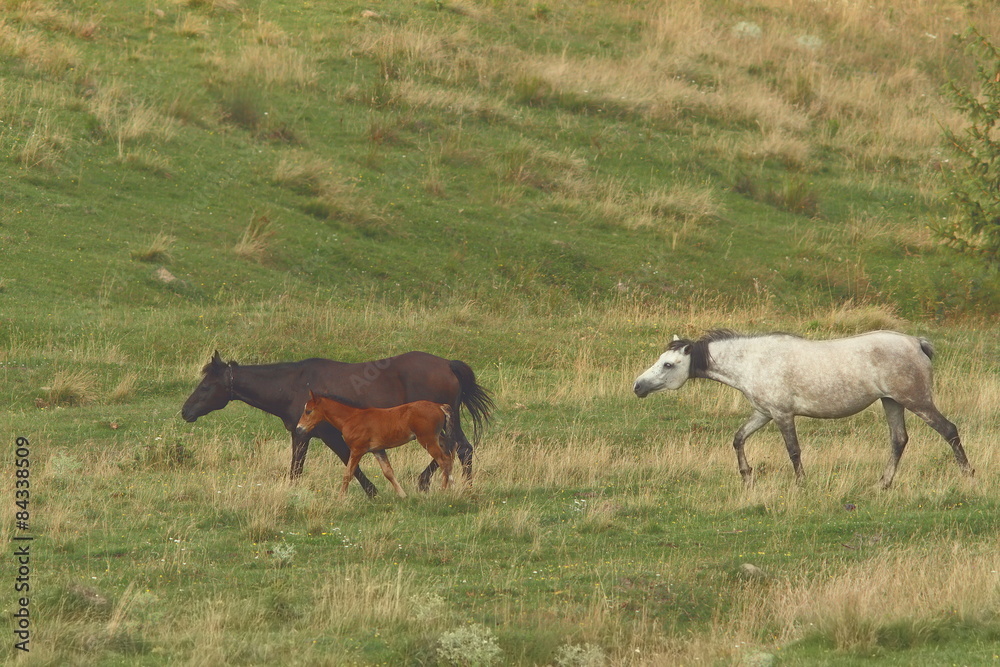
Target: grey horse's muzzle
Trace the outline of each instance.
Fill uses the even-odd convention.
[[[647,384],[639,381],[636,381],[633,387],[634,392],[638,398],[644,398],[649,395],[651,391]]]

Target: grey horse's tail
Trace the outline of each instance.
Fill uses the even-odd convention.
[[[921,349],[928,358],[929,359],[933,359],[935,352],[932,343],[928,340],[921,337],[919,341]]]

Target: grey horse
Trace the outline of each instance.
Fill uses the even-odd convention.
[[[880,398],[890,430],[891,454],[881,480],[882,488],[890,488],[907,441],[904,410],[909,410],[925,421],[951,445],[958,465],[967,476],[974,474],[962,446],[957,427],[940,413],[933,401],[931,360],[935,351],[928,340],[890,331],[877,331],[839,339],[812,341],[788,334],[743,335],[729,330],[713,330],[697,341],[675,338],[656,362],[636,379],[633,390],[640,399],[658,391],[679,389],[689,378],[707,378],[741,390],[754,410],[736,433],[733,441],[743,482],[752,485],[752,469],[745,458],[744,445],[746,438],[773,420],[782,434],[798,483],[805,477],[794,421],[794,417],[838,418],[856,414]]]

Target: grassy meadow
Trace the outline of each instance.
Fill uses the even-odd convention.
[[[940,131],[963,124],[938,93],[948,80],[975,88],[975,66],[953,35],[972,25],[1000,40],[1000,21],[992,2],[647,2],[415,0],[329,3],[252,0],[91,1],[0,0],[0,429],[9,444],[0,487],[3,613],[16,613],[15,437],[30,440],[31,651],[15,651],[12,621],[0,654],[24,664],[559,665],[1000,665],[1000,500],[994,451],[1000,439],[996,269],[940,245],[932,232],[952,215],[940,174],[953,166]],[[414,444],[391,454],[408,498],[396,499],[371,459],[361,464],[382,492],[369,501],[354,484],[346,501],[335,496],[343,466],[324,446],[313,443],[301,481],[288,483],[289,437],[276,419],[239,403],[187,425],[178,413],[214,350],[245,365],[318,356],[350,361],[381,358],[413,349],[465,360],[498,408],[477,449],[473,484],[419,494],[414,483],[428,456]],[[638,401],[630,386],[674,333],[691,337],[717,326],[828,337],[890,327],[934,341],[937,405],[958,426],[977,476],[964,479],[940,436],[911,416],[909,445],[892,490],[875,488],[888,453],[888,430],[877,407],[844,421],[799,421],[807,483],[798,487],[776,428],[762,429],[747,445],[758,484],[743,489],[730,441],[749,408],[735,391],[705,382]]]

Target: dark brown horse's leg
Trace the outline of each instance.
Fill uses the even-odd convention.
[[[472,473],[473,447],[464,437],[462,441],[457,442],[456,453],[462,465],[463,475],[466,480],[471,484]]]
[[[774,419],[783,437],[796,477],[796,482],[801,485],[805,479],[805,475],[803,467],[801,463],[801,454],[794,422],[794,416],[790,415],[784,415]]]
[[[436,461],[432,461],[418,477],[418,489],[423,492],[425,492],[429,489],[430,481],[435,471],[438,469],[439,465]]]
[[[748,437],[771,421],[771,417],[761,412],[754,411],[737,432],[734,437],[733,446],[737,455],[739,469],[745,486],[749,487],[753,485],[752,469],[745,458],[744,445],[745,441]]]
[[[302,473],[308,449],[309,438],[298,436],[293,430],[292,435],[292,454],[290,474],[290,480],[295,481]]]
[[[890,431],[891,451],[890,457],[880,482],[883,489],[888,489],[892,483],[901,457],[908,441],[908,437],[905,424],[905,415],[903,406],[893,399],[886,397],[881,400]]]
[[[459,418],[454,417],[452,433],[453,438],[450,444],[455,450],[462,465],[464,478],[471,483],[472,471],[473,447],[462,430]]]

